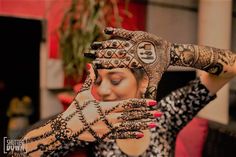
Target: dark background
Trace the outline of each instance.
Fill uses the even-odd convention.
[[[39,64],[40,60],[40,43],[42,34],[42,30],[41,21],[37,20],[15,18],[13,17],[0,17],[0,54],[0,107],[1,105],[0,114],[1,118],[0,123],[1,128],[0,131],[1,137],[1,141],[3,141],[3,137],[7,137],[8,116],[7,118],[6,113],[10,101],[13,97],[17,97],[21,99],[24,96],[29,96],[32,100],[33,110],[33,114],[29,118],[31,123],[36,122],[39,118],[39,107],[40,101],[39,78],[40,68]],[[3,150],[2,142],[1,142],[0,146]],[[1,154],[4,151],[0,150]]]

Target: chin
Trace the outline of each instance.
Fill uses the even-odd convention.
[[[117,99],[102,99],[102,101],[117,101]]]

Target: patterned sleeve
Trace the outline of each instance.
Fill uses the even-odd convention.
[[[208,89],[202,84],[199,78],[197,78],[194,80],[189,82],[186,86],[176,90],[172,92],[160,101],[159,106],[161,111],[164,113],[161,120],[165,123],[166,127],[166,129],[170,129],[172,133],[178,133],[201,109],[211,101],[216,98],[216,95],[211,96]]]

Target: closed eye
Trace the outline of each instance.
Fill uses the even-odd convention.
[[[122,80],[123,79],[112,79],[111,82],[112,85],[119,85]]]

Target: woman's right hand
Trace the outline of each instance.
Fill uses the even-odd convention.
[[[101,141],[105,139],[117,139],[140,138],[143,136],[142,130],[148,129],[156,126],[156,118],[162,114],[160,112],[151,110],[150,107],[156,105],[156,101],[148,99],[130,99],[119,101],[102,102],[95,99],[91,93],[92,85],[94,81],[95,77],[94,71],[90,64],[89,74],[87,78],[80,91],[77,95],[72,103],[66,111],[55,119],[51,126],[60,141],[65,139],[74,140],[80,140],[93,142],[97,141]]]
[[[66,152],[70,151],[78,146],[83,147],[89,143],[86,142],[99,142],[108,139],[116,139],[139,138],[143,136],[142,130],[156,126],[156,118],[160,116],[160,112],[152,111],[149,106],[156,106],[156,101],[145,99],[131,99],[113,102],[102,102],[97,100],[92,96],[91,91],[95,76],[93,69],[90,65],[88,77],[80,90],[67,110],[45,123],[41,124],[27,132],[25,134],[21,139],[22,143],[20,150],[13,150],[8,155],[15,156],[64,156]]]

